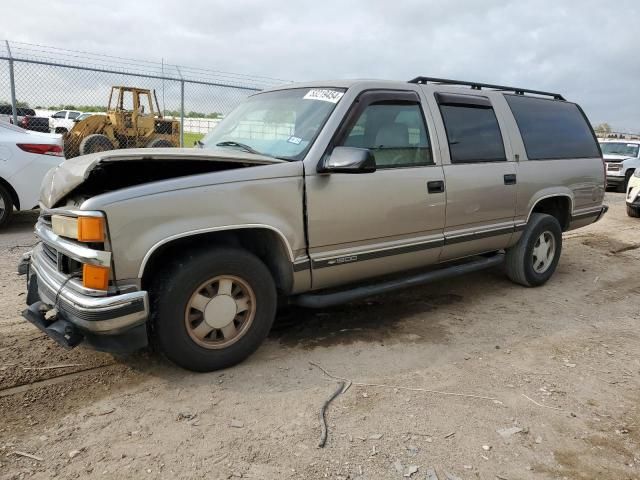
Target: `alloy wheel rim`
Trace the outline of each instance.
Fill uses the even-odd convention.
[[[256,309],[255,293],[248,283],[239,277],[228,275],[221,275],[209,279],[196,288],[187,303],[185,311],[185,325],[190,338],[199,345],[208,349],[221,349],[226,348],[240,340],[247,332],[255,317]]]
[[[541,274],[547,271],[554,260],[556,248],[556,244],[554,236],[549,231],[545,231],[539,236],[534,245],[532,256],[533,268],[536,273]]]

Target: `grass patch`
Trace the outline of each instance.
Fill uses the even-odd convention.
[[[200,133],[184,132],[184,146],[188,148],[194,146],[194,144],[197,140],[201,140],[204,136],[205,135]]]

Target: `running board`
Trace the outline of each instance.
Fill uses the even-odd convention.
[[[483,257],[466,263],[443,268],[402,278],[382,282],[374,285],[358,286],[347,290],[343,290],[331,293],[309,293],[295,296],[290,299],[291,304],[309,308],[324,308],[357,300],[375,295],[446,279],[482,270],[502,264],[504,260],[504,254],[497,254],[490,257]]]

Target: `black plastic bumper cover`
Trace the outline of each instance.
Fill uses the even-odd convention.
[[[27,298],[28,308],[22,312],[22,316],[66,349],[71,349],[84,342],[90,348],[100,351],[121,354],[131,353],[148,346],[148,339],[146,325],[142,324],[132,328],[120,334],[112,335],[99,335],[80,330],[77,326],[65,319],[64,314],[59,312],[47,320],[46,313],[50,308],[40,300],[38,293],[37,278],[34,274],[29,281]]]

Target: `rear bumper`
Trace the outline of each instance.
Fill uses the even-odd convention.
[[[146,332],[146,323],[149,313],[148,298],[146,290],[105,296],[95,296],[77,291],[66,276],[55,269],[47,260],[42,252],[42,244],[38,244],[33,250],[28,268],[27,279],[28,292],[27,299],[28,309],[22,313],[25,318],[67,348],[72,348],[84,340],[91,346],[100,350],[123,353],[141,348],[147,345]]]

